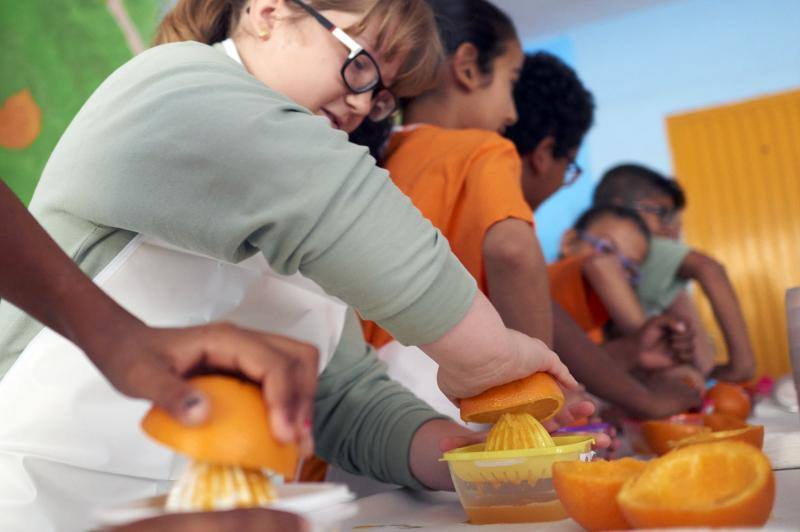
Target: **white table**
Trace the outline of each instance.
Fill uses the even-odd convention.
[[[577,532],[583,529],[570,519],[557,522],[514,525],[483,525],[479,527],[469,524],[456,495],[452,493],[423,493],[397,489],[356,500],[358,514],[344,523],[342,530],[389,531],[414,530],[459,531],[463,530],[482,531],[530,531],[534,526],[537,531]],[[800,467],[793,469],[776,471],[776,502],[766,530],[800,531]],[[758,406],[751,423],[765,425],[767,433],[800,431],[800,416],[782,411],[773,405],[766,403]]]

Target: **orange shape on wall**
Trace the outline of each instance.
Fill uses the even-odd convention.
[[[23,89],[7,99],[0,110],[0,147],[8,149],[24,149],[31,145],[39,135],[41,128],[41,111],[29,89]]]

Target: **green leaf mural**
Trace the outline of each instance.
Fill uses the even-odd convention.
[[[28,0],[20,2],[0,2],[0,123],[0,176],[27,204],[51,152],[69,123],[90,95],[107,76],[133,56],[136,40],[142,46],[147,46],[168,0]]]

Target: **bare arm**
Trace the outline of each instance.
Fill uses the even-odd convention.
[[[687,292],[684,289],[676,298],[672,304],[668,309],[667,312],[675,317],[686,321],[695,333],[694,342],[694,352],[693,363],[703,375],[708,375],[714,367],[714,354],[715,348],[705,328],[696,305]]]
[[[543,341],[549,346],[553,345],[553,323],[546,263],[537,236],[529,223],[518,219],[507,219],[493,225],[485,235],[483,243],[483,261],[486,273],[490,301],[497,310],[506,326]]]
[[[207,416],[208,404],[204,397],[181,378],[184,373],[202,363],[210,367],[239,372],[264,385],[266,399],[275,409],[273,429],[278,437],[287,441],[297,439],[307,452],[312,447],[310,431],[305,422],[310,419],[316,384],[317,356],[315,348],[290,339],[246,330],[225,324],[181,329],[156,329],[147,326],[113,301],[88,278],[57,245],[4,184],[0,184],[0,296],[18,307],[79,346],[118,390],[131,396],[152,400],[186,423],[199,423]]]
[[[710,302],[716,319],[721,329],[728,349],[729,361],[727,365],[717,368],[712,375],[717,378],[737,382],[746,381],[753,377],[755,370],[755,359],[745,321],[738,298],[723,265],[709,256],[693,250],[687,255],[678,271],[680,277],[697,280]]]
[[[701,403],[700,395],[689,390],[676,390],[672,392],[653,393],[647,390],[627,369],[605,350],[595,345],[567,313],[557,305],[554,305],[555,345],[564,361],[576,377],[591,393],[623,409],[633,415],[645,418],[659,418],[682,412]]]
[[[519,379],[540,371],[551,373],[567,389],[577,388],[577,383],[559,357],[542,342],[517,331],[506,328],[497,312],[486,297],[478,290],[466,316],[454,327],[440,339],[435,342],[418,346],[439,364],[438,380],[441,390],[451,399],[471,397],[492,387]]]
[[[615,325],[624,335],[631,334],[638,330],[646,321],[646,316],[634,290],[628,281],[624,271],[617,258],[611,255],[595,255],[584,262],[583,273],[602,301]]]

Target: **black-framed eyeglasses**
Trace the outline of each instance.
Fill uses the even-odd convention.
[[[372,108],[368,116],[370,120],[377,122],[385,119],[392,115],[397,109],[397,100],[384,84],[381,75],[379,66],[373,57],[354,39],[311,6],[301,0],[291,0],[311,15],[341,43],[348,49],[349,53],[340,71],[343,80],[348,89],[354,94],[373,93]]]
[[[621,254],[613,243],[607,240],[595,237],[584,232],[580,232],[578,237],[589,244],[598,252],[604,254],[610,254],[616,256],[620,264],[623,268],[628,276],[630,282],[634,287],[640,283],[642,275],[640,266],[630,259]]]
[[[668,207],[651,205],[642,203],[634,203],[630,205],[630,207],[640,212],[652,214],[656,216],[661,224],[667,226],[672,226],[676,221],[680,211],[677,209]]]
[[[583,170],[578,164],[574,158],[572,158],[569,163],[566,169],[564,176],[563,187],[568,187],[574,184],[579,179],[582,174]]]

